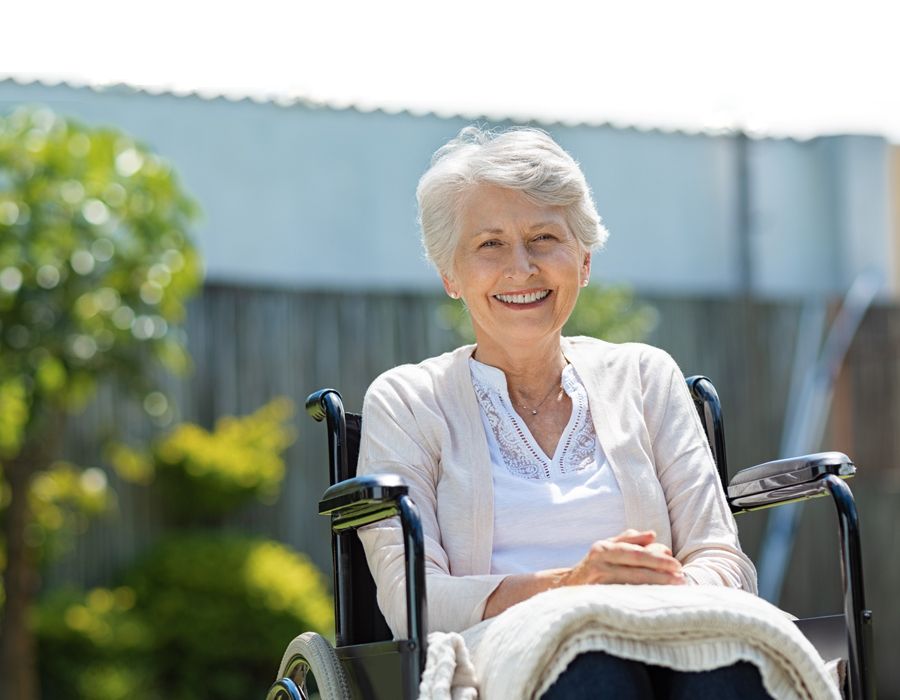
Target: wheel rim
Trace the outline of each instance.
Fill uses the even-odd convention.
[[[285,670],[286,678],[290,679],[296,686],[303,700],[308,700],[309,696],[309,692],[307,688],[306,680],[310,670],[310,664],[303,656],[296,656],[290,661]]]
[[[267,695],[267,700],[308,700],[309,696],[304,685],[299,687],[291,678],[282,678],[271,687]]]

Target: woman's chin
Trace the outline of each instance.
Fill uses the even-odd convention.
[[[476,340],[479,346],[494,346],[508,352],[513,349],[537,349],[550,340],[558,339],[562,333],[556,324],[536,323],[518,323],[516,324],[498,324],[488,329],[484,329],[480,332],[476,328]]]

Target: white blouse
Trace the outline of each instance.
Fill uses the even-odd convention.
[[[625,529],[624,501],[617,481],[595,432],[584,385],[570,363],[562,372],[562,388],[572,400],[572,414],[552,456],[548,456],[537,443],[524,421],[515,411],[508,394],[505,374],[497,368],[469,359],[470,371],[491,456],[494,490],[494,535],[490,573],[509,574],[572,566],[584,556],[593,542],[619,534]]]

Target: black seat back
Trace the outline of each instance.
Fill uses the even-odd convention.
[[[376,597],[376,587],[370,572],[363,548],[355,532],[349,532],[345,534],[331,536],[346,538],[346,548],[349,553],[341,564],[340,576],[349,576],[351,581],[351,600],[339,602],[344,606],[349,606],[349,616],[353,623],[343,644],[349,645],[391,640],[393,636],[377,604]],[[337,470],[341,481],[356,476],[362,418],[359,414],[346,413],[346,474],[342,467]],[[335,473],[334,464],[330,473]]]

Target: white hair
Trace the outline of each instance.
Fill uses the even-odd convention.
[[[464,194],[478,184],[489,184],[520,191],[535,203],[562,207],[569,228],[586,252],[603,246],[608,235],[594,204],[588,184],[577,162],[543,130],[527,127],[514,127],[499,131],[487,131],[475,126],[462,128],[457,136],[435,152],[430,166],[418,182],[417,197],[422,241],[428,258],[442,274],[450,273],[457,243],[459,210]]]

